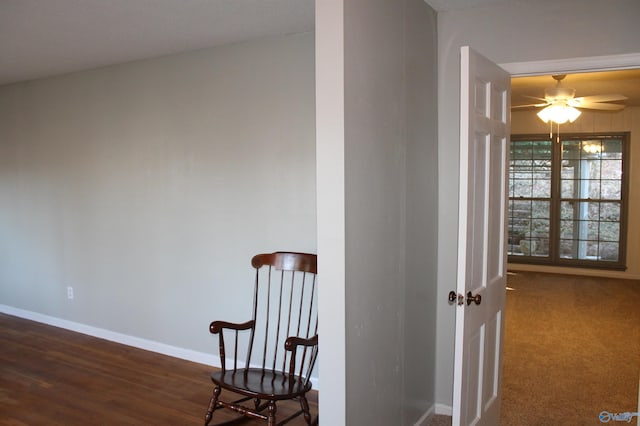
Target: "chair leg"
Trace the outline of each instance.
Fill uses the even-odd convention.
[[[268,407],[268,426],[275,426],[276,424],[276,415],[277,409],[275,401],[270,401]]]
[[[306,395],[301,395],[299,399],[299,400],[304,417],[307,424],[307,425],[311,425],[311,416],[310,414],[308,402],[305,396]]]
[[[209,404],[208,409],[205,416],[205,421],[204,426],[208,426],[212,418],[213,411],[217,408],[217,404],[219,396],[221,392],[221,388],[217,385],[214,389],[212,397]]]

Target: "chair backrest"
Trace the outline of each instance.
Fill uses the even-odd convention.
[[[286,252],[277,252],[268,254],[260,254],[253,257],[252,265],[255,269],[255,288],[253,308],[253,319],[255,323],[250,340],[247,361],[247,365],[265,370],[274,370],[288,373],[291,352],[285,351],[285,342],[288,337],[293,336],[309,339],[317,335],[318,327],[317,304],[317,256],[313,254]],[[316,360],[318,349],[317,345],[300,349],[296,355],[295,364],[295,374],[303,380],[308,382]]]

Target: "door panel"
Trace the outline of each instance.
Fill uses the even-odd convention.
[[[506,235],[507,163],[509,132],[509,105],[510,75],[496,65],[467,47],[461,48],[461,100],[460,175],[457,294],[463,296],[462,303],[457,305],[456,322],[453,425],[499,425],[500,386],[506,275]],[[481,296],[480,304],[466,302],[468,292],[473,296]]]

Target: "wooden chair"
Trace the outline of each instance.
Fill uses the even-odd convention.
[[[214,411],[220,408],[227,408],[247,417],[267,420],[269,426],[276,425],[277,402],[284,400],[298,400],[301,409],[278,424],[284,424],[303,413],[306,424],[317,424],[318,418],[312,421],[306,394],[311,388],[310,376],[318,356],[317,313],[317,256],[312,254],[285,252],[270,253],[253,256],[251,264],[255,269],[255,283],[252,320],[242,323],[233,323],[222,321],[215,321],[210,324],[210,333],[219,335],[219,350],[222,369],[211,374],[211,379],[215,385],[205,418],[205,426],[210,423]],[[220,399],[223,390],[239,394],[241,398],[232,402],[226,402]],[[242,403],[253,400],[250,405]]]

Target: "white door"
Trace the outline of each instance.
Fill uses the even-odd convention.
[[[453,425],[498,425],[500,420],[500,393],[506,278],[506,233],[507,167],[509,144],[510,96],[510,75],[493,63],[467,47],[461,47],[460,189],[459,211],[457,290],[449,297],[456,306],[456,322],[453,413]]]

